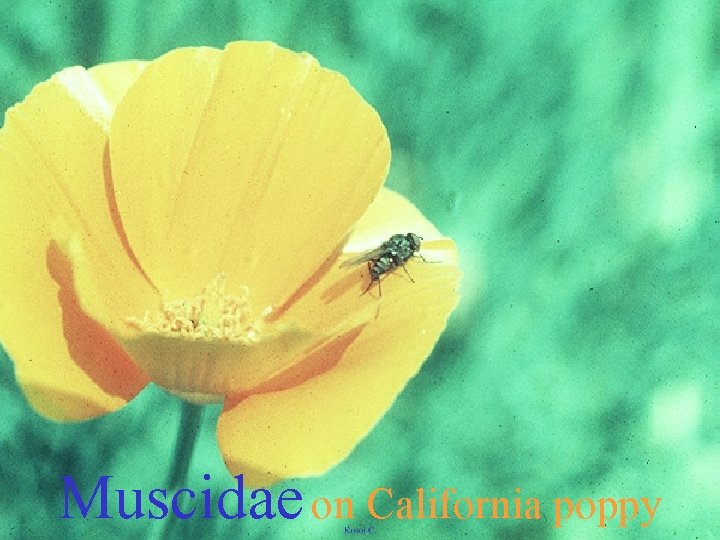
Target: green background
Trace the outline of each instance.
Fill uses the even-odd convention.
[[[301,2],[115,1],[41,2],[25,0],[4,7],[0,16],[0,105],[3,110],[22,99],[34,85],[65,66],[133,58],[150,59],[180,45],[222,45],[236,39],[272,40],[292,49],[309,51],[324,65],[344,73],[383,118],[394,148],[388,185],[402,192],[459,245],[463,270],[462,301],[428,361],[381,422],[343,463],[321,478],[288,481],[282,487],[298,488],[306,499],[353,497],[358,518],[352,521],[311,519],[308,504],[299,520],[264,522],[191,519],[186,522],[62,519],[62,475],[71,474],[86,491],[101,474],[112,474],[115,488],[163,487],[171,468],[181,402],[152,386],[120,412],[87,423],[58,425],[32,412],[15,384],[11,361],[0,358],[0,537],[31,538],[156,535],[273,538],[342,538],[345,525],[374,525],[382,538],[720,538],[720,257],[720,5],[716,2],[644,1],[515,2],[425,1]],[[515,497],[515,488],[542,501],[543,520],[372,520],[363,506],[368,493],[377,486],[392,487],[397,496],[411,496],[417,487],[454,487],[465,497]],[[554,530],[551,501],[556,497],[663,497],[655,519],[647,530],[636,520],[624,531],[576,519]],[[213,439],[217,406],[202,410],[200,436],[185,484],[198,490],[211,486],[217,492],[232,484]]]

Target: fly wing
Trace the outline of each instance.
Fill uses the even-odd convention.
[[[385,251],[385,247],[379,247],[374,249],[367,251],[353,258],[347,260],[343,262],[340,266],[340,268],[347,268],[351,267],[373,260],[378,259]]]

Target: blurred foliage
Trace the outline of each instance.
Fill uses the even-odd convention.
[[[621,535],[614,522],[605,530],[577,519],[558,531],[552,528],[550,500],[555,497],[663,497],[649,531],[631,523],[630,537],[711,538],[720,514],[720,369],[718,358],[720,211],[720,10],[717,2],[586,0],[578,2],[421,1],[190,2],[132,0],[56,2],[20,0],[0,15],[0,105],[5,109],[23,98],[33,86],[64,66],[134,58],[151,59],[178,45],[218,45],[237,39],[264,39],[314,54],[323,65],[340,70],[379,111],[389,131],[394,153],[389,185],[407,195],[460,246],[464,272],[463,301],[428,362],[387,415],[346,461],[322,478],[286,482],[309,499],[353,497],[359,517],[351,525],[376,525],[382,537],[615,538]],[[152,387],[119,413],[87,423],[59,426],[32,413],[15,384],[10,360],[0,362],[0,536],[23,538],[145,535],[164,524],[115,520],[62,520],[62,475],[71,473],[86,490],[103,474],[114,474],[118,488],[162,487],[171,460],[180,407],[176,399]],[[547,520],[452,520],[376,521],[369,518],[363,500],[378,485],[409,497],[417,487],[454,487],[465,497],[515,497],[515,487],[541,500]],[[176,524],[172,536],[206,535],[263,538],[344,537],[345,520],[312,520],[307,506],[300,520],[260,522],[193,519]],[[217,406],[204,410],[201,435],[188,475],[188,486],[203,490],[202,474],[209,471],[216,492],[232,484],[213,439]]]

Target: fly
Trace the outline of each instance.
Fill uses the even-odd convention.
[[[414,233],[394,234],[379,246],[343,263],[340,268],[352,267],[363,263],[367,263],[371,279],[363,294],[367,292],[373,284],[377,282],[380,296],[382,296],[380,281],[382,276],[390,273],[401,266],[410,280],[414,282],[404,265],[410,258],[416,255],[425,260],[419,251],[423,239]]]

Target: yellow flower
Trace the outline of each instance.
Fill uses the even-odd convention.
[[[151,381],[192,402],[224,402],[216,435],[230,472],[245,474],[246,484],[261,485],[288,477],[319,474],[343,459],[381,417],[430,352],[457,301],[456,248],[403,197],[382,187],[390,159],[389,139],[378,116],[341,75],[321,67],[310,55],[293,53],[270,43],[236,42],[221,50],[201,47],[175,50],[152,62],[120,62],[90,68],[67,68],[36,87],[24,101],[8,111],[0,136],[1,244],[0,273],[0,339],[15,365],[16,378],[32,406],[46,417],[62,421],[91,418],[120,408]],[[376,285],[364,294],[370,280],[366,265],[341,269],[341,264],[368,248],[377,247],[392,234],[409,232],[422,236],[424,261],[412,259],[406,265],[414,283],[400,270],[384,277],[380,299]]]

